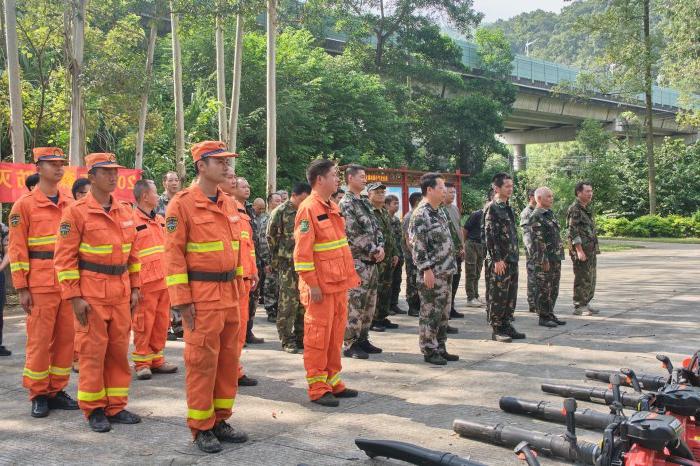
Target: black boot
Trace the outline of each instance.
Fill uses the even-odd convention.
[[[355,342],[348,348],[344,349],[343,354],[346,357],[357,359],[369,359],[369,354],[365,350],[361,348],[359,342]]]
[[[408,311],[408,315],[414,317],[418,317],[419,315],[419,309],[415,307],[411,308],[411,306]]]
[[[112,416],[108,416],[107,418],[111,423],[126,424],[136,424],[141,422],[141,417],[125,409]]]
[[[539,320],[538,324],[541,326],[549,328],[554,328],[558,327],[558,324],[554,321],[548,318],[544,318],[540,317]]]
[[[344,391],[337,393],[333,394],[334,397],[339,398],[354,398],[358,396],[359,392],[356,390],[350,388],[346,388]]]
[[[244,375],[238,378],[238,386],[254,386],[258,385],[258,380],[253,378],[248,377],[247,375]]]
[[[245,443],[248,439],[248,435],[241,431],[236,430],[230,425],[223,420],[215,425],[212,431],[215,436],[219,441],[233,443]]]
[[[388,318],[386,318],[379,322],[379,323],[385,327],[387,329],[395,329],[399,328],[399,325],[391,322]]]
[[[448,324],[446,329],[446,333],[449,334],[458,334],[458,329],[454,327],[453,327]]]
[[[339,400],[334,397],[332,393],[327,392],[320,398],[312,401],[312,402],[323,406],[330,407],[335,407],[339,406]]]
[[[44,395],[39,395],[32,400],[31,416],[37,418],[42,418],[48,416],[49,412],[48,398]]]
[[[447,352],[446,348],[439,348],[438,352],[446,361],[450,362],[454,362],[459,360],[459,356],[457,355],[451,354]]]
[[[196,436],[194,442],[197,447],[202,451],[206,453],[216,453],[220,452],[224,449],[221,444],[211,429],[205,431],[199,431]]]
[[[447,360],[436,351],[432,352],[424,355],[424,361],[430,364],[439,365],[445,365],[447,364]]]
[[[464,314],[457,311],[453,308],[452,308],[450,312],[449,317],[450,319],[455,318],[464,318]]]
[[[382,349],[373,345],[368,339],[363,339],[358,342],[359,347],[367,353],[370,354],[378,354],[382,353]]]
[[[88,418],[89,425],[92,431],[96,432],[101,433],[109,432],[111,429],[111,425],[102,408],[97,408],[91,412]]]
[[[386,328],[382,323],[381,321],[373,321],[370,326],[370,330],[378,332],[383,332],[387,329]]]
[[[517,331],[512,325],[508,325],[508,326],[506,330],[507,334],[513,339],[525,339],[526,335]]]
[[[508,333],[503,327],[495,327],[497,328],[493,328],[492,336],[492,340],[499,342],[508,343],[510,343],[512,340],[511,336]]]
[[[553,314],[552,319],[557,325],[565,325],[566,323],[566,321],[561,320],[556,317]]]
[[[58,391],[54,397],[48,399],[48,405],[50,409],[73,410],[78,410],[79,408],[78,403],[73,399],[64,391]]]

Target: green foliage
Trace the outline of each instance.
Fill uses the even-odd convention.
[[[695,213],[692,217],[685,217],[677,215],[673,215],[665,217],[647,215],[636,218],[631,221],[625,218],[601,217],[597,219],[597,225],[600,233],[605,236],[620,237],[636,237],[645,238],[649,237],[672,238],[700,237],[700,211]]]

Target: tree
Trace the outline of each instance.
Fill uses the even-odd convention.
[[[6,38],[9,94],[10,108],[10,117],[11,121],[10,126],[13,160],[16,163],[24,163],[25,159],[24,148],[24,128],[22,108],[20,74],[17,37],[16,4],[15,0],[5,0],[5,18],[6,24],[5,28]]]
[[[158,28],[157,16],[159,12],[155,11],[154,16],[150,22],[150,29],[146,54],[145,77],[144,89],[141,98],[141,104],[139,113],[138,128],[135,157],[135,168],[142,169],[143,165],[143,153],[145,133],[146,122],[148,111],[148,102],[153,70],[153,64]]]
[[[68,67],[71,85],[70,100],[70,130],[69,159],[71,165],[81,165],[84,152],[85,142],[84,109],[81,80],[81,74],[84,50],[86,4],[87,0],[71,0],[66,7],[66,11],[69,27],[67,27],[68,32],[66,43],[70,44],[68,50]]]
[[[182,86],[182,63],[179,34],[179,20],[178,15],[174,9],[173,0],[170,0],[171,34],[172,45],[173,79],[175,110],[175,151],[176,171],[181,179],[185,178],[184,150],[185,140],[183,91]]]

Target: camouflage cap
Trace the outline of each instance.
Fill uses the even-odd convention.
[[[370,192],[379,189],[386,189],[386,186],[380,182],[373,182],[366,185],[367,192]]]

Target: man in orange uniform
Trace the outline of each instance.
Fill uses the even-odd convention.
[[[140,180],[135,183],[133,192],[137,207],[134,212],[136,233],[135,247],[141,264],[141,289],[142,299],[140,305],[134,314],[132,323],[135,350],[132,355],[138,380],[149,380],[153,373],[173,373],[177,371],[177,366],[166,362],[163,354],[170,318],[170,302],[165,280],[164,246],[165,240],[165,219],[155,213],[158,197],[156,185],[152,180]]]
[[[23,373],[23,385],[28,389],[32,403],[31,417],[47,417],[50,409],[78,410],[78,403],[63,391],[68,382],[71,366],[74,336],[72,310],[70,302],[62,300],[54,268],[54,246],[62,213],[72,200],[70,194],[59,189],[58,184],[62,179],[67,161],[62,149],[53,147],[42,147],[32,150],[39,177],[38,186],[15,202],[9,217],[10,230],[9,243],[10,266],[14,285],[18,292],[20,304],[27,315],[26,361]]]
[[[166,213],[166,280],[172,306],[180,311],[183,318],[188,416],[187,422],[192,432],[196,446],[204,452],[214,453],[222,450],[221,441],[238,443],[247,441],[247,434],[233,429],[226,421],[231,415],[237,389],[237,370],[239,358],[238,337],[240,322],[238,304],[239,298],[235,278],[241,255],[240,218],[233,200],[217,187],[225,181],[229,158],[237,155],[227,151],[224,143],[219,141],[205,141],[194,145],[191,149],[198,179],[192,186],[180,192],[169,202]]]
[[[79,353],[79,369],[78,402],[94,432],[106,432],[111,430],[111,423],[134,424],[141,421],[140,417],[126,410],[131,373],[128,360],[129,338],[132,314],[139,301],[140,267],[136,249],[132,247],[135,240],[136,232],[132,209],[129,204],[117,201],[111,194],[117,187],[118,167],[114,153],[92,153],[84,157],[92,189],[88,195],[64,209],[55,250],[55,265],[63,299],[71,301],[75,318],[76,345]]]
[[[300,204],[296,217],[294,235],[295,239],[294,266],[299,275],[300,300],[306,309],[304,320],[304,361],[307,381],[309,385],[308,394],[311,401],[325,406],[334,407],[339,405],[337,398],[357,397],[358,392],[345,386],[340,377],[341,367],[341,352],[347,319],[348,290],[360,284],[345,232],[345,223],[338,206],[329,199],[338,190],[339,180],[335,164],[329,160],[319,159],[311,163],[307,169],[307,178],[312,188],[312,194]]]

